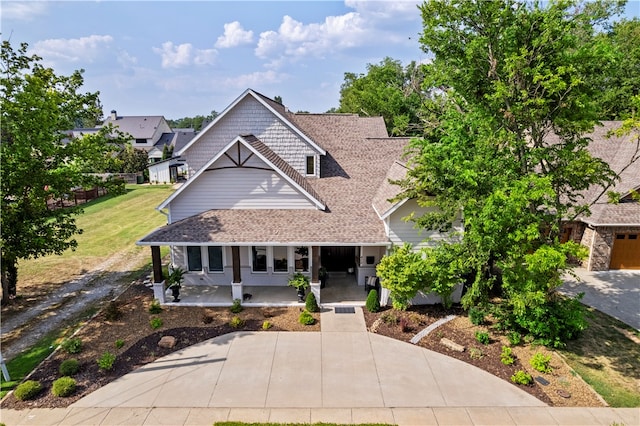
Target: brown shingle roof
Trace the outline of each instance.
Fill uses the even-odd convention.
[[[406,178],[407,169],[406,165],[396,160],[391,166],[385,178],[379,187],[373,199],[372,204],[378,215],[383,218],[391,208],[398,204],[399,201],[391,202],[390,200],[394,198],[400,194],[401,188],[397,185],[392,183],[392,181],[397,181]]]
[[[584,193],[586,203],[593,203],[590,216],[581,218],[585,222],[593,225],[630,224],[640,225],[640,202],[624,202],[616,205],[608,202],[607,192],[611,191],[619,193],[623,197],[631,191],[640,187],[640,152],[638,152],[638,135],[614,136],[608,137],[609,132],[620,127],[621,122],[611,121],[605,121],[590,134],[591,141],[589,145],[589,150],[592,154],[608,163],[612,170],[619,174],[620,178],[613,187],[603,192],[603,186],[594,186]],[[636,161],[631,162],[635,157]]]
[[[407,139],[388,138],[382,118],[364,118],[353,115],[331,114],[288,114],[289,119],[318,144],[327,150],[327,155],[321,158],[322,177],[318,179],[305,179],[327,206],[327,210],[211,210],[164,227],[143,238],[140,244],[163,243],[197,243],[216,242],[220,244],[279,243],[313,243],[321,245],[350,244],[384,244],[388,241],[383,224],[372,207],[372,201],[378,189],[386,178],[387,172],[394,162],[401,158]]]
[[[243,135],[242,138],[252,146],[256,151],[262,155],[281,171],[284,173],[311,196],[323,204],[325,204],[320,197],[306,179],[297,171],[272,150],[253,135]]]

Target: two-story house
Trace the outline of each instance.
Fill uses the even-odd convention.
[[[151,246],[156,287],[161,288],[160,246],[170,246],[171,263],[186,270],[185,285],[224,289],[227,304],[244,296],[248,287],[284,287],[293,273],[300,272],[309,276],[312,290],[321,302],[323,290],[319,281],[320,265],[331,274],[345,274],[352,286],[364,289],[366,277],[375,276],[375,267],[393,243],[411,242],[417,245],[431,237],[434,242],[443,237],[437,233],[420,232],[402,218],[421,209],[411,199],[395,203],[388,201],[398,191],[389,182],[390,178],[403,177],[406,170],[400,161],[408,138],[389,138],[382,117],[362,117],[352,114],[309,114],[291,113],[282,105],[252,90],[247,90],[231,104],[177,153],[185,165],[188,180],[157,208],[168,216],[168,224],[142,238],[137,244]]]

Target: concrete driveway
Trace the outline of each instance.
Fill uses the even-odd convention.
[[[566,276],[565,283],[560,289],[563,294],[574,296],[584,291],[583,303],[611,316],[635,328],[640,330],[640,271],[622,270],[600,271],[588,271],[582,267],[575,270],[579,280]]]

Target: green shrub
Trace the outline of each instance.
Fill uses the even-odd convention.
[[[532,383],[533,379],[531,375],[521,370],[517,370],[511,377],[512,382],[517,384],[528,385]]]
[[[500,357],[501,358],[501,362],[505,365],[512,365],[515,361],[512,350],[510,347],[506,346],[502,346],[502,351]]]
[[[72,338],[64,341],[61,346],[62,346],[63,350],[70,354],[75,354],[79,353],[82,349],[82,343],[81,339],[77,338]]]
[[[60,364],[59,368],[59,372],[61,376],[72,376],[78,372],[79,370],[79,362],[75,359],[67,359]]]
[[[67,397],[71,395],[75,392],[76,386],[76,380],[70,377],[61,377],[53,382],[52,389],[52,395],[59,397]]]
[[[97,360],[97,364],[101,370],[108,371],[112,369],[116,359],[116,355],[109,353],[111,352],[104,352],[101,357]]]
[[[544,373],[548,373],[552,372],[552,368],[550,367],[551,355],[545,355],[539,352],[537,352],[529,361],[530,365],[536,370]]]
[[[522,340],[522,336],[519,332],[515,331],[511,331],[507,333],[507,338],[509,341],[511,345],[515,346],[520,344]]]
[[[394,311],[386,311],[388,312],[384,312],[381,316],[382,321],[386,324],[389,325],[393,325],[397,324],[398,320],[398,318]]]
[[[244,324],[244,320],[242,320],[239,316],[235,316],[233,317],[232,317],[229,323],[230,326],[234,328],[238,328],[243,326]]]
[[[234,299],[233,302],[232,306],[230,307],[230,311],[235,314],[240,313],[243,309],[240,299]]]
[[[153,317],[150,321],[150,325],[152,328],[153,329],[157,329],[161,327],[162,327],[163,323],[162,319],[158,317]]]
[[[305,303],[305,307],[307,311],[312,312],[317,312],[320,310],[315,296],[313,292],[310,292],[306,297]]]
[[[479,359],[483,357],[483,352],[481,349],[473,347],[472,346],[469,350],[469,355],[471,359]]]
[[[481,325],[485,323],[486,312],[482,309],[478,307],[471,307],[468,312],[468,316],[471,323],[475,325]]]
[[[299,317],[299,320],[300,324],[307,325],[313,325],[315,322],[315,320],[311,313],[305,310],[303,311],[302,311]]]
[[[117,339],[114,343],[114,344],[117,349],[121,349],[124,346],[125,342],[123,339]]]
[[[366,301],[366,309],[370,312],[374,313],[379,311],[380,307],[378,293],[376,289],[372,289],[368,294]]]
[[[266,320],[265,320],[262,325],[262,329],[265,330],[266,330],[270,329],[273,325],[270,321]]]
[[[477,331],[475,333],[475,337],[477,341],[485,345],[488,345],[490,342],[490,338],[488,333],[487,332]]]
[[[115,321],[119,320],[122,316],[122,312],[120,309],[119,304],[115,301],[110,301],[104,310],[104,316],[106,320],[111,321]]]
[[[150,304],[148,310],[149,313],[152,314],[159,314],[162,312],[162,308],[160,302],[156,299],[154,299]]]
[[[558,348],[564,347],[567,341],[577,338],[587,326],[585,306],[580,303],[583,293],[574,298],[559,297],[544,304],[523,310],[522,313],[515,313],[511,307],[503,305],[499,312],[499,320],[503,329],[515,330],[532,337],[536,341],[543,345]]]
[[[31,380],[27,380],[16,387],[13,392],[14,395],[17,399],[22,401],[32,399],[39,394],[42,389],[42,385],[37,381]]]

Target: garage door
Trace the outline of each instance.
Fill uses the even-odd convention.
[[[640,233],[616,233],[611,256],[610,269],[640,269]]]

